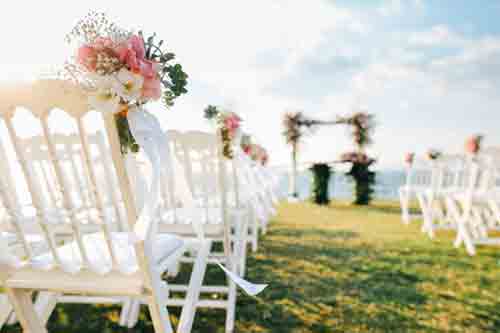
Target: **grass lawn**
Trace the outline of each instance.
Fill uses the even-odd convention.
[[[436,240],[431,241],[419,231],[419,221],[407,226],[401,224],[398,206],[394,203],[377,203],[368,208],[360,208],[341,203],[322,208],[306,203],[282,205],[266,236],[262,238],[258,252],[250,256],[248,263],[248,279],[257,282],[269,282],[270,286],[258,299],[239,294],[236,332],[306,333],[311,332],[500,332],[500,252],[494,247],[479,248],[477,257],[469,257],[463,249],[454,249],[452,233],[439,233]],[[128,332],[115,324],[119,315],[118,307],[78,305],[59,305],[49,322],[49,333]],[[224,312],[217,310],[202,310],[196,315],[194,332],[224,332]],[[147,311],[143,311],[139,325],[129,332],[153,332]],[[212,270],[206,280],[213,281],[222,278],[220,271]],[[19,327],[4,327],[1,332],[19,332]],[[178,311],[173,310],[172,319],[176,321]]]

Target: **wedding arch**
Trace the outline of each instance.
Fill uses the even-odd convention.
[[[376,161],[367,156],[365,148],[372,143],[372,133],[375,126],[374,115],[363,112],[356,112],[349,116],[337,116],[335,120],[322,120],[309,118],[299,111],[286,113],[283,120],[284,130],[283,134],[287,144],[291,145],[291,151],[292,167],[290,179],[289,197],[296,200],[298,197],[297,180],[297,162],[299,146],[301,140],[306,134],[310,134],[313,128],[321,126],[347,125],[351,127],[351,135],[356,148],[354,151],[342,154],[341,159],[335,162],[348,163],[352,163],[352,168],[346,175],[353,177],[355,181],[356,204],[368,204],[371,199],[371,186],[374,182],[374,173],[368,169]],[[328,180],[330,176],[330,167],[327,162],[326,163],[313,164],[312,173],[324,175],[316,177],[315,183],[323,187],[328,186]],[[325,194],[328,190],[320,190],[322,199],[315,200],[317,203],[324,204],[328,203],[328,197],[325,201]],[[326,182],[318,179],[325,178]]]

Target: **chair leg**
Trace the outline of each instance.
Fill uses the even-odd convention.
[[[0,295],[0,330],[4,324],[5,324],[13,310],[8,298],[6,295]]]
[[[182,309],[179,324],[177,331],[179,333],[187,333],[191,332],[192,327],[196,311],[196,303],[198,302],[207,265],[207,262],[211,247],[212,246],[211,241],[206,241],[202,243],[196,259],[194,263],[187,293],[185,299],[185,303]]]
[[[27,290],[20,289],[16,289],[5,287],[6,291],[12,304],[23,329],[27,333],[47,333],[46,329],[43,325],[37,314],[34,306],[31,299],[31,291]]]
[[[129,315],[130,315],[130,311],[133,301],[131,298],[128,298],[127,300],[122,303],[122,307],[120,315],[120,319],[119,324],[124,327],[128,325]]]
[[[258,244],[259,228],[259,220],[256,218],[253,219],[252,228],[252,250],[253,252],[257,252],[258,248]]]
[[[400,194],[400,199],[402,214],[402,220],[404,224],[408,224],[410,223],[409,210],[409,198],[407,194],[401,191]]]
[[[38,314],[43,325],[46,325],[49,319],[57,304],[58,295],[56,293],[48,292],[40,292],[37,297],[35,304],[35,309]]]
[[[153,323],[155,333],[174,333],[170,322],[169,315],[168,311],[165,305],[165,299],[161,299],[161,296],[154,292],[149,298],[148,302],[148,306]]]
[[[141,306],[141,301],[139,300],[133,300],[131,303],[126,326],[129,328],[134,328],[137,323],[139,319],[139,317]]]
[[[228,303],[226,311],[226,316],[225,331],[226,333],[230,333],[234,332],[235,320],[235,316],[236,300],[237,292],[235,283],[229,279]]]

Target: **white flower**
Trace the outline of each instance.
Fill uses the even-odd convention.
[[[115,113],[119,111],[120,98],[115,92],[113,88],[113,84],[114,78],[107,76],[103,76],[95,80],[97,89],[89,95],[89,104],[97,110],[103,112],[110,112]]]
[[[133,73],[123,67],[116,75],[113,84],[115,92],[123,99],[127,101],[138,100],[141,96],[144,78],[141,75]]]

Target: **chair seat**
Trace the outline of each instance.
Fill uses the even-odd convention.
[[[194,236],[195,232],[192,225],[194,223],[194,219],[198,220],[203,226],[205,236],[210,237],[218,237],[224,234],[224,226],[222,222],[221,209],[220,207],[211,207],[209,208],[198,208],[195,213],[193,209],[183,208],[179,208],[174,211],[173,210],[169,210],[163,213],[158,227],[160,232],[164,232],[177,234],[185,236]],[[227,210],[230,223],[234,223],[236,215],[246,212],[241,208],[232,208]]]
[[[75,273],[84,269],[88,269],[99,274],[106,274],[110,272],[113,267],[112,260],[105,237],[102,233],[93,233],[82,237],[84,246],[87,254],[89,267],[85,267],[77,242],[73,241],[58,248],[57,252],[62,263],[61,269],[68,273]],[[118,267],[114,268],[122,273],[129,274],[135,273],[139,269],[134,249],[130,242],[128,233],[112,233],[112,243],[115,250]],[[180,238],[176,236],[168,234],[160,234],[155,237],[153,248],[153,256],[155,263],[159,263],[184,246],[184,241]],[[52,253],[47,251],[47,253],[34,257],[31,262],[32,267],[36,269],[47,270],[53,269],[57,266]]]
[[[83,271],[77,274],[68,273],[57,269],[48,271],[43,271],[31,269],[24,269],[13,272],[5,282],[5,286],[12,288],[31,289],[52,291],[73,294],[105,295],[112,296],[136,296],[144,294],[145,287],[143,277],[141,273],[137,272],[133,274],[126,275],[116,272],[104,275],[97,274],[89,271]]]

